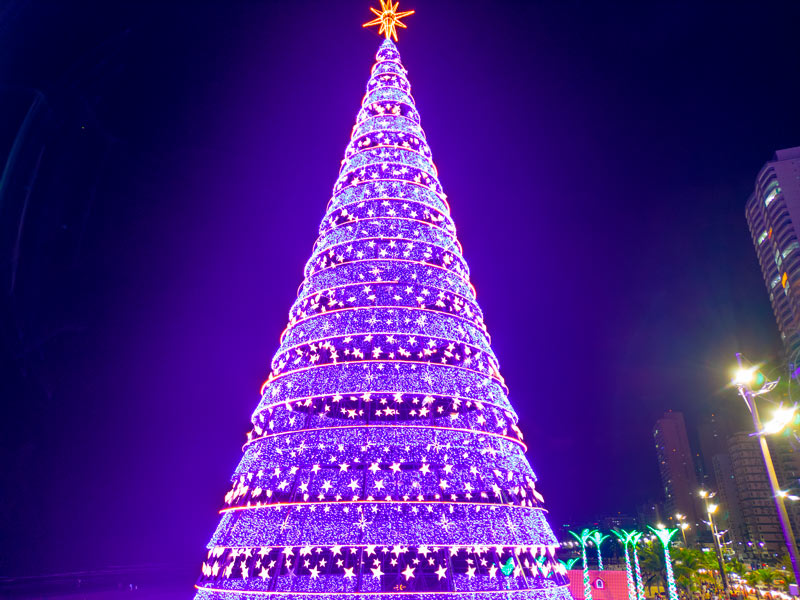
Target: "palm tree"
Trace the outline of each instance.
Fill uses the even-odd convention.
[[[727,558],[725,564],[726,572],[733,573],[737,574],[739,577],[743,577],[746,571],[746,568],[742,562],[736,558]]]
[[[776,568],[780,570],[787,582],[787,587],[789,583],[795,583],[795,578],[792,565],[790,556],[788,554],[784,554],[781,559]]]
[[[666,573],[664,563],[664,554],[651,542],[645,544],[641,549],[639,556],[639,560],[644,584],[648,590],[649,596],[653,585],[666,588]]]
[[[751,571],[745,575],[746,582],[755,587],[761,587],[769,589],[783,588],[787,581],[783,573],[777,569],[767,567]]]
[[[697,584],[704,578],[702,573],[705,569],[705,564],[703,554],[701,551],[695,549],[677,548],[673,550],[673,565],[676,581],[686,592],[697,591]]]
[[[786,585],[786,578],[780,570],[775,568],[765,568],[758,570],[760,581],[767,587],[772,589],[781,588]]]

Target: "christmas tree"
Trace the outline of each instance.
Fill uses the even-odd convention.
[[[477,301],[446,200],[393,37],[393,23],[377,54],[360,111],[299,292],[252,420],[253,424],[204,561],[196,598],[384,598],[541,598],[569,600],[567,573],[553,554],[558,543],[549,526],[517,422]]]

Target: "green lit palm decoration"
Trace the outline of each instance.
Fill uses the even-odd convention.
[[[594,544],[596,548],[598,557],[598,562],[599,570],[602,571],[603,570],[603,566],[601,550],[601,546],[602,542],[609,538],[609,535],[604,535],[598,530],[594,530],[591,534],[590,538]]]
[[[664,548],[665,564],[667,579],[669,600],[678,600],[673,570],[672,568],[669,550],[669,546],[673,537],[678,533],[679,529],[675,528],[671,529],[667,528],[661,529],[655,529],[648,526],[658,538],[661,542]]]
[[[612,530],[612,532],[623,545],[625,554],[627,587],[629,600],[639,600],[637,596],[637,590],[633,578],[630,556],[628,550],[628,545],[633,543],[635,537],[638,532],[634,531],[616,530]]]
[[[560,561],[567,571],[568,570],[572,570],[574,566],[577,561],[581,560],[581,557],[575,557],[565,561],[561,560]]]
[[[586,552],[586,543],[591,539],[592,531],[588,529],[583,529],[579,535],[570,530],[569,532],[579,543],[581,547],[581,556],[583,567],[584,599],[585,600],[592,600],[591,586],[589,579],[588,566]]]
[[[639,561],[637,545],[643,534],[637,530],[631,538],[632,550],[634,561],[636,581],[637,600],[645,600],[644,588],[642,575]]]

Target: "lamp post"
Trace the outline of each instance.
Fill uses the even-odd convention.
[[[686,516],[677,512],[676,517],[678,521],[678,525],[681,531],[684,547],[687,547],[687,543],[685,531],[689,526],[689,524],[685,522]]]
[[[756,434],[759,439],[761,451],[782,530],[785,544],[787,548],[796,582],[800,582],[800,572],[797,548],[795,538],[790,523],[783,496],[779,494],[780,489],[765,434],[780,431],[783,427],[772,426],[768,431],[763,427],[755,401],[756,396],[769,392],[777,385],[778,381],[766,382],[757,390],[753,390],[752,385],[756,378],[756,369],[743,367],[741,353],[736,353],[738,368],[733,384],[737,386],[739,393],[745,402],[751,414]],[[790,420],[785,422],[783,426],[788,424]]]
[[[709,501],[715,496],[715,492],[709,492],[705,490],[700,490],[699,495],[705,502],[705,506],[709,521],[709,525],[711,530],[713,541],[724,592],[726,597],[729,597],[729,584],[720,545],[719,535],[716,529],[713,518],[713,513],[717,510],[718,505]]]

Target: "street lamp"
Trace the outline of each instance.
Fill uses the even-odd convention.
[[[722,555],[719,537],[713,518],[713,514],[718,508],[717,504],[710,502],[711,498],[715,497],[715,492],[709,492],[706,490],[700,490],[699,495],[705,502],[705,506],[709,521],[709,525],[711,530],[714,546],[723,587],[726,597],[729,597],[729,585]]]
[[[684,547],[687,547],[687,544],[685,530],[689,528],[689,524],[685,522],[686,516],[676,512],[676,518],[678,521],[678,525],[680,529],[682,534]]]
[[[777,385],[778,381],[769,382],[765,381],[763,376],[759,376],[755,367],[744,368],[741,353],[737,353],[736,357],[739,368],[733,381],[751,413],[756,434],[758,438],[773,497],[775,502],[782,531],[796,581],[800,581],[800,571],[795,538],[790,523],[783,496],[778,493],[780,489],[769,449],[765,435],[771,432],[775,433],[787,425],[791,420],[785,422],[779,430],[773,431],[780,423],[770,421],[770,431],[766,431],[760,419],[755,401],[756,396],[769,392]],[[752,387],[754,383],[761,386],[756,391]],[[787,415],[783,414],[780,421],[785,421]]]

